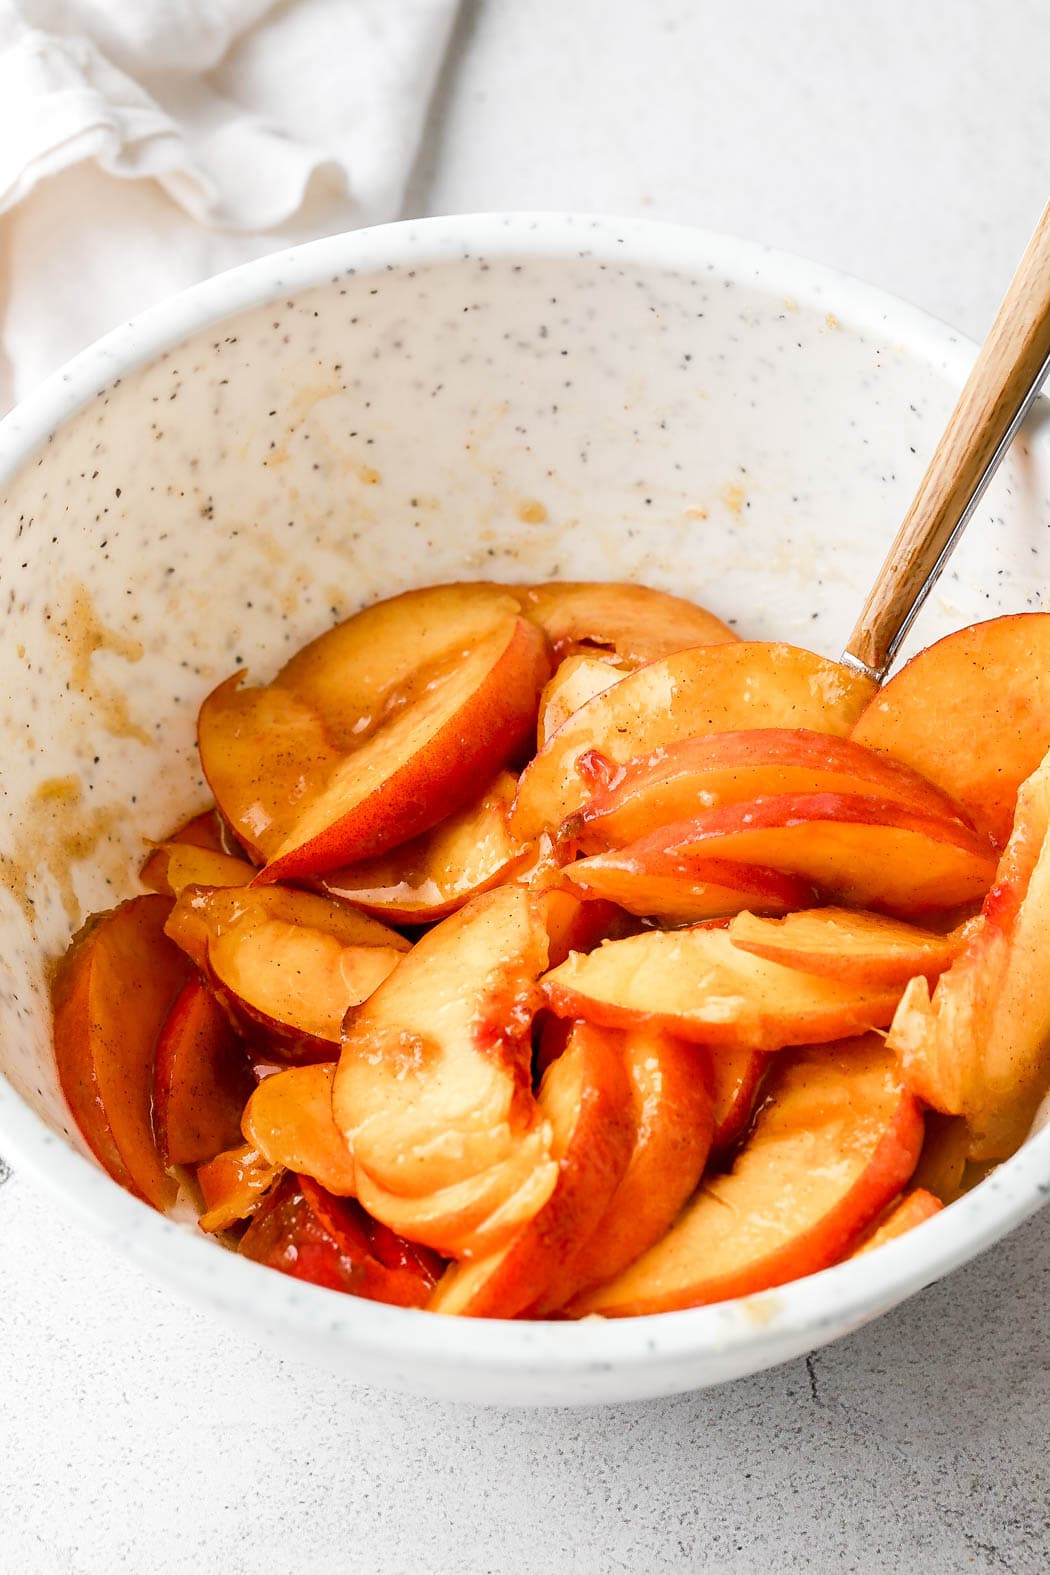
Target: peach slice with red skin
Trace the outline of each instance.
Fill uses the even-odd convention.
[[[387,720],[335,768],[321,790],[307,795],[301,810],[287,826],[261,878],[266,881],[319,874],[360,858],[375,856],[426,831],[469,802],[477,787],[518,755],[534,730],[540,692],[550,672],[549,650],[540,631],[519,618],[499,629],[464,654],[438,679]]]
[[[539,1000],[536,982],[547,961],[547,938],[541,901],[521,887],[506,886],[475,898],[422,937],[370,999],[348,1016],[333,1094],[333,1113],[355,1156],[355,1163],[380,1189],[416,1198],[452,1186],[507,1159],[538,1118],[530,1084],[531,1021]]]
[[[1050,1077],[1050,993],[1046,965],[1046,936],[1050,913],[1050,757],[1021,785],[1012,833],[977,924],[968,927],[968,938],[961,952],[931,992],[925,978],[910,981],[893,1021],[887,1043],[898,1053],[907,1083],[929,1104],[946,1114],[964,1116],[970,1131],[969,1159],[983,1161],[1008,1157],[1024,1139]]]
[[[200,1164],[239,1142],[241,1115],[255,1085],[244,1044],[205,981],[195,974],[188,979],[173,1004],[157,1039],[152,1078],[152,1117],[157,1146],[164,1166]]]
[[[799,1050],[780,1058],[772,1073],[769,1092],[749,1137],[727,1174],[710,1176],[667,1234],[617,1278],[575,1300],[568,1310],[577,1316],[595,1313],[610,1317],[656,1313],[751,1295],[834,1264],[904,1186],[913,1171],[922,1141],[922,1119],[917,1101],[903,1086],[895,1060],[874,1034],[839,1045]]]
[[[943,1206],[940,1200],[927,1190],[916,1187],[907,1193],[849,1254],[850,1259],[860,1257],[892,1240],[901,1236],[941,1211]]]
[[[672,931],[650,931],[604,945],[588,955],[575,953],[540,981],[547,1003],[555,1013],[617,1028],[645,1024],[705,1045],[768,1052],[793,1044],[828,1041],[889,1024],[901,992],[898,987],[862,987],[802,973],[737,949],[724,929],[699,927]]]
[[[996,872],[992,847],[958,821],[934,818],[884,800],[837,794],[807,794],[769,797],[702,811],[691,820],[664,827],[618,851],[585,860],[591,884],[595,868],[601,870],[607,892],[612,871],[619,872],[618,900],[623,904],[633,883],[632,905],[663,895],[659,914],[669,911],[676,886],[685,904],[712,860],[751,865],[795,878],[846,904],[908,916],[959,906],[985,894]]]
[[[311,893],[281,887],[245,888],[184,888],[172,912],[166,930],[206,972],[213,988],[231,1015],[251,1031],[264,1033],[272,1051],[286,1060],[316,1061],[334,1059],[344,1017],[349,1008],[362,1002],[393,971],[410,944],[396,932],[343,903]]]
[[[620,766],[611,766],[604,781],[598,779],[586,804],[563,824],[558,835],[586,853],[598,853],[652,833],[659,826],[685,820],[703,810],[769,796],[834,793],[878,798],[941,818],[965,818],[961,808],[912,769],[845,738],[798,728],[756,728],[684,738]]]
[[[261,866],[278,849],[298,814],[322,792],[345,757],[328,734],[318,711],[290,691],[276,687],[243,688],[245,673],[239,670],[221,683],[204,700],[198,717],[197,740],[202,769],[222,812],[255,863]]]
[[[318,636],[298,651],[279,672],[272,686],[296,695],[324,719],[328,735],[338,747],[353,748],[380,727],[496,631],[507,629],[521,613],[517,589],[487,582],[460,582],[419,588],[376,602]]]
[[[538,1093],[539,1106],[551,1128],[551,1152],[557,1163],[557,1182],[543,1206],[497,1254],[452,1266],[446,1271],[427,1305],[431,1311],[452,1315],[512,1319],[536,1301],[599,1224],[629,1164],[635,1134],[630,1087],[615,1037],[582,1023],[576,1025],[565,1052],[547,1070]]]
[[[535,724],[540,690],[550,674],[549,647],[540,630],[515,615],[493,621],[490,610],[481,622],[482,638],[468,640],[462,632],[445,645],[438,665],[426,665],[425,646],[410,627],[401,631],[416,660],[397,692],[351,681],[341,660],[338,628],[307,649],[267,688],[241,691],[231,679],[205,700],[197,727],[202,764],[221,810],[254,855],[270,861],[260,879],[301,878],[379,854],[426,831],[470,801],[480,781],[488,780],[524,746]],[[366,703],[378,709],[366,714],[354,707]]]
[[[1050,613],[1022,613],[988,620],[952,633],[918,653],[879,690],[853,729],[854,740],[912,766],[963,806],[977,828],[1002,847],[1010,835],[1019,785],[1038,767],[1050,745]]]
[[[734,914],[746,908],[759,913],[781,914],[809,904],[815,896],[812,883],[777,870],[726,859],[670,860],[649,856],[635,858],[632,852],[640,843],[622,851],[607,851],[565,866],[561,879],[587,899],[605,899],[638,916],[659,918],[672,923],[688,923]]]
[[[747,911],[733,917],[727,930],[734,945],[750,953],[816,975],[869,985],[903,985],[915,975],[933,979],[948,967],[960,948],[954,936],[943,936],[883,915],[834,907],[795,911],[782,918],[763,918]]]
[[[684,598],[647,586],[618,582],[571,582],[553,581],[526,587],[513,587],[524,615],[543,628],[559,660],[581,646],[608,650],[616,660],[634,668],[691,646],[735,642],[738,638],[730,627],[704,608]]]
[[[329,1209],[323,1213],[312,1207],[308,1179],[288,1174],[262,1205],[238,1246],[240,1254],[298,1279],[363,1298],[405,1307],[421,1307],[429,1296],[433,1282],[429,1274],[416,1267],[387,1267],[375,1253],[364,1214],[344,1200],[331,1200],[339,1215]]]
[[[320,889],[377,917],[406,925],[436,922],[454,912],[470,898],[505,881],[524,867],[534,851],[511,839],[506,821],[517,783],[511,772],[501,772],[482,796],[423,835],[379,857],[357,863],[319,878]]]
[[[156,894],[131,899],[87,924],[57,967],[52,990],[53,1042],[61,1089],[81,1132],[98,1161],[119,1184],[162,1211],[174,1204],[177,1188],[158,1155],[152,1124],[152,1094],[154,1057],[158,1036],[189,973],[189,963],[163,932],[171,902]]]
[[[663,1236],[700,1181],[711,1144],[713,1116],[709,1058],[705,1049],[663,1033],[641,1030],[623,1034],[591,1028],[587,1033],[605,1032],[623,1062],[630,1086],[634,1139],[628,1165],[597,1226],[575,1254],[554,1277],[529,1313],[540,1318],[560,1308],[574,1295],[614,1277]]]
[[[546,830],[554,831],[589,798],[589,785],[576,769],[581,757],[596,751],[617,766],[695,736],[754,728],[801,728],[841,735],[848,733],[873,692],[873,683],[805,650],[773,642],[734,642],[682,650],[638,669],[579,708],[554,734],[522,773],[511,821],[512,834],[528,841]]]
[[[261,1081],[244,1107],[241,1128],[244,1138],[271,1165],[314,1178],[327,1192],[342,1196],[355,1196],[354,1163],[348,1148],[332,1117],[332,1086],[336,1067],[334,1062],[291,1067]]]

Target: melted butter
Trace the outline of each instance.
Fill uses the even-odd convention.
[[[132,665],[142,659],[144,648],[141,641],[111,629],[102,622],[86,587],[80,581],[73,581],[68,611],[60,617],[51,616],[48,626],[52,633],[66,645],[70,663],[69,688],[91,704],[96,723],[113,737],[133,739],[145,745],[151,745],[153,740],[147,731],[131,719],[126,692],[116,683],[102,679],[95,673],[93,659],[98,652],[110,652]]]

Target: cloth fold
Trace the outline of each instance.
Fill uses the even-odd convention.
[[[396,216],[454,19],[456,0],[0,0],[0,242],[6,267],[0,405],[7,403],[87,341],[144,306],[222,267],[293,241]]]

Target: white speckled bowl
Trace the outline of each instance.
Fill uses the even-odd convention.
[[[452,1398],[537,1404],[635,1399],[711,1384],[785,1360],[853,1329],[987,1247],[1036,1208],[1050,1187],[1050,1132],[1044,1131],[963,1200],[880,1253],[748,1300],[652,1318],[564,1325],[457,1321],[379,1306],[296,1282],[241,1259],[132,1200],[87,1158],[57,1088],[49,1045],[46,969],[82,916],[132,892],[142,842],[206,800],[191,744],[198,701],[237,662],[264,679],[296,645],[367,600],[425,582],[458,577],[634,577],[695,596],[745,631],[838,651],[972,357],[973,346],[910,307],[816,266],[692,230],[596,218],[516,215],[432,220],[337,237],[245,266],[172,300],[88,350],[0,425],[0,595],[5,683],[0,916],[0,1152],[52,1191],[57,1209],[76,1214],[174,1287],[297,1350],[370,1381]],[[1050,575],[1050,441],[1040,412],[992,492],[915,633],[919,644],[977,617],[1035,606]]]

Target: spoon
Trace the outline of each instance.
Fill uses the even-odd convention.
[[[878,682],[885,676],[922,605],[932,589],[1050,371],[1050,208],[1048,204],[1024,253],[908,511],[871,590],[841,659],[845,666]]]

